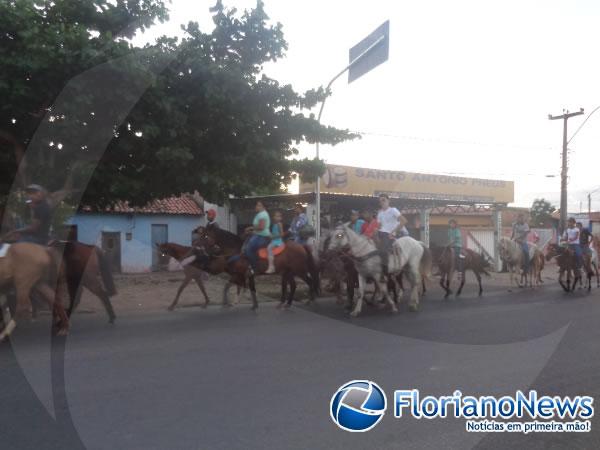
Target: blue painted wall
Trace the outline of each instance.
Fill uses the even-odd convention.
[[[103,232],[121,232],[121,270],[125,273],[148,272],[152,270],[151,224],[164,224],[168,226],[168,241],[190,246],[191,242],[191,233],[194,228],[205,223],[205,219],[200,216],[170,215],[110,214],[80,213],[69,219],[68,224],[77,225],[78,241],[102,247],[101,238]],[[132,232],[132,240],[126,240],[127,232]]]

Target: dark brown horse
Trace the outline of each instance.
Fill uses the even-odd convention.
[[[177,304],[180,296],[183,291],[192,280],[195,281],[205,298],[205,303],[201,306],[205,308],[208,305],[210,301],[202,280],[202,271],[199,266],[202,262],[198,261],[194,261],[193,263],[183,266],[183,271],[185,277],[178,289],[174,299],[168,308],[169,311],[173,311]],[[191,247],[181,245],[174,243],[157,244],[158,251],[163,255],[172,257],[180,262],[190,254]]]
[[[578,282],[583,286],[581,271],[577,267],[577,261],[575,252],[567,247],[552,243],[547,245],[546,258],[548,262],[551,258],[556,258],[557,265],[559,266],[559,283],[566,292],[573,292]],[[594,274],[591,265],[591,259],[589,255],[583,255],[583,265],[587,275],[587,291],[591,290],[591,281]],[[566,272],[567,277],[566,284],[564,278]],[[573,283],[570,282],[573,275]]]
[[[254,275],[248,275],[249,262],[242,253],[242,239],[233,234],[221,229],[200,227],[194,231],[198,234],[197,245],[205,250],[208,258],[203,267],[216,262],[224,265],[224,269],[231,277],[224,289],[223,304],[228,304],[228,292],[232,286],[245,287],[247,283],[250,290],[253,304],[252,309],[258,309],[258,304],[256,296],[255,275],[262,275],[267,269],[267,259],[259,259],[257,269]],[[282,290],[280,306],[291,306],[296,288],[295,276],[306,282],[309,287],[310,301],[314,300],[316,293],[316,284],[318,277],[316,265],[309,249],[303,245],[288,241],[285,245],[285,249],[274,258],[274,262],[276,273],[282,276],[281,282]],[[288,295],[287,291],[288,285],[291,289]]]
[[[483,292],[481,277],[482,274],[490,276],[488,271],[489,263],[483,256],[469,249],[463,249],[462,270],[460,273],[460,284],[456,293],[456,297],[460,296],[465,283],[465,275],[467,270],[471,270],[475,275],[477,279],[479,288],[479,297]],[[441,275],[440,282],[441,287],[445,290],[445,294],[444,298],[448,298],[452,293],[450,286],[452,280],[455,272],[458,272],[455,262],[454,248],[446,247],[438,247],[433,250],[438,266]]]
[[[114,323],[116,316],[109,297],[116,295],[117,291],[114,282],[110,265],[102,250],[95,246],[75,241],[56,241],[50,245],[63,254],[64,271],[66,277],[70,300],[70,304],[67,313],[70,318],[80,302],[84,287],[101,300],[109,319],[109,323]]]

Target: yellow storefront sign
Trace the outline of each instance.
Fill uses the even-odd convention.
[[[321,180],[321,192],[328,193],[351,194],[376,196],[384,192],[391,197],[413,199],[431,199],[453,201],[469,201],[485,203],[510,203],[514,201],[514,183],[510,181],[473,178],[384,170],[371,169],[336,165],[327,165],[327,169]],[[300,193],[315,192],[315,183],[300,183]]]

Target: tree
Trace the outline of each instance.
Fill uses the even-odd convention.
[[[168,16],[163,0],[125,1],[90,0],[82,1],[16,0],[0,4],[0,56],[0,96],[5,101],[0,107],[1,190],[6,193],[14,176],[20,186],[34,180],[70,197],[72,202],[103,205],[122,199],[138,204],[153,198],[197,190],[213,201],[266,189],[278,190],[298,172],[313,179],[325,169],[321,161],[293,159],[298,153],[295,145],[303,141],[335,144],[357,137],[349,132],[319,125],[313,116],[304,114],[329,94],[321,87],[299,95],[290,85],[282,85],[263,73],[263,64],[283,58],[287,47],[280,24],[271,25],[261,1],[256,8],[242,13],[226,8],[220,0],[211,8],[215,29],[209,33],[201,31],[197,23],[188,23],[184,39],[162,37],[155,44],[135,49],[127,38]]]
[[[531,221],[533,226],[538,227],[546,226],[550,224],[552,219],[552,213],[556,211],[555,207],[551,205],[551,203],[542,198],[534,200],[530,212]]]

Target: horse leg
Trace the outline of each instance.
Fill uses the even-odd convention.
[[[465,283],[466,275],[466,271],[463,270],[463,272],[460,272],[460,284],[456,294],[456,298],[460,296]]]
[[[201,291],[205,299],[205,302],[203,306],[202,304],[202,308],[206,308],[210,302],[208,295],[202,280],[201,275],[194,276],[194,280],[197,285]]]
[[[2,312],[3,328],[0,334],[0,342],[2,342],[6,337],[10,336],[16,327],[16,323],[13,318],[8,303],[0,302],[1,314]]]
[[[178,302],[180,296],[184,289],[185,289],[192,279],[191,275],[187,274],[186,273],[185,278],[179,287],[177,291],[176,295],[174,299],[167,309],[169,310],[167,311],[173,311],[175,308]]]
[[[256,293],[255,279],[254,275],[250,275],[249,280],[249,286],[251,293],[252,304],[252,308],[250,308],[254,311],[259,308],[258,307],[258,303]]]
[[[316,293],[315,281],[310,276],[306,274],[303,274],[299,277],[308,285],[309,291],[309,299],[308,304],[310,304],[314,302],[316,297],[317,291]]]
[[[108,293],[102,286],[99,279],[95,277],[89,279],[84,281],[86,288],[100,299],[107,313],[109,319],[109,323],[113,324],[116,318],[116,315],[113,309]],[[81,288],[79,291],[79,296],[81,296]]]
[[[286,302],[287,295],[288,279],[288,273],[287,271],[282,273],[281,280],[281,293],[280,302],[277,308],[281,308]]]
[[[294,276],[291,272],[288,276],[290,287],[290,291],[287,302],[285,306],[286,308],[290,308],[292,306],[297,286],[296,283]]]
[[[483,293],[483,287],[481,284],[481,273],[478,272],[480,271],[475,271],[475,276],[477,279],[477,283],[479,286],[479,296],[480,298]]]
[[[354,309],[351,313],[351,316],[356,317],[359,315],[362,309],[362,306],[364,295],[366,281],[365,277],[361,274],[358,275],[359,286],[358,299],[357,297],[356,305]]]
[[[410,268],[412,269],[408,272],[408,276],[411,286],[411,294],[409,306],[409,312],[417,312],[419,305],[419,281],[420,275],[417,269]]]
[[[67,287],[68,285],[69,296],[70,300],[70,304],[67,310],[67,314],[69,319],[73,313],[80,303],[83,291],[83,287],[82,284],[76,284],[76,280],[68,280]]]
[[[229,302],[229,291],[233,284],[231,280],[225,284],[223,293],[223,297],[222,306],[225,307],[230,307],[231,305]],[[239,291],[238,289],[238,293],[239,295]]]
[[[60,300],[56,298],[56,292],[50,288],[47,284],[44,283],[37,286],[36,289],[41,293],[48,303],[52,312],[53,312],[53,317],[57,316],[59,320],[59,328],[57,331],[57,336],[67,336],[69,329],[69,319],[63,306]]]
[[[396,305],[389,294],[386,282],[380,282],[378,278],[374,279],[376,285],[381,291],[385,299],[390,306],[393,313],[397,313],[398,311]]]

